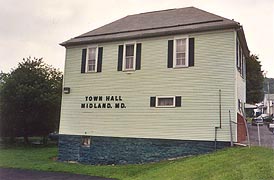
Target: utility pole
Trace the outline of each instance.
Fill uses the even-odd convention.
[[[267,104],[267,112],[269,116],[270,114],[270,89],[269,85],[270,87],[269,82],[268,80],[267,84],[268,90],[267,89],[268,93],[267,91],[268,95],[267,93],[267,98],[266,98],[268,102],[267,102],[266,106]],[[266,78],[267,70],[265,73],[264,71],[264,77],[266,81],[267,76]]]
[[[269,83],[269,79],[268,81],[268,115],[270,115],[270,90],[269,85],[270,87]]]
[[[257,128],[258,136],[258,140],[259,146],[261,146],[261,142],[260,131],[260,127],[259,129],[260,123],[257,123]]]

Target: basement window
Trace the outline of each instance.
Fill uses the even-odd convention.
[[[82,136],[82,142],[81,143],[82,147],[90,147],[91,141],[91,137],[87,136]]]
[[[156,98],[156,107],[175,107],[175,96],[159,96],[157,97]]]

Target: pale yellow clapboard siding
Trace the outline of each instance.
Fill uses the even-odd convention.
[[[244,80],[238,71],[237,73],[237,94],[238,100],[239,98],[242,102],[246,102],[246,93],[245,95],[246,90],[245,92],[246,85],[245,78]]]
[[[64,82],[64,86],[71,88],[71,94],[63,94],[61,116],[60,133],[65,134],[89,135],[102,136],[126,137],[149,138],[177,139],[192,140],[214,140],[214,127],[219,125],[219,117],[218,90],[222,88],[222,120],[223,126],[221,130],[218,130],[218,140],[230,141],[228,111],[231,110],[232,117],[236,117],[235,96],[235,59],[234,30],[227,31],[218,31],[207,33],[200,33],[188,35],[195,38],[195,66],[187,68],[173,69],[167,69],[167,42],[174,37],[170,36],[156,38],[140,39],[135,41],[142,43],[141,65],[141,69],[132,73],[121,72],[117,72],[118,46],[124,42],[114,42],[99,44],[98,45],[103,47],[103,58],[102,73],[92,73],[80,74],[81,64],[82,50],[85,46],[72,47],[67,49],[66,56]],[[126,109],[80,109],[80,103],[90,103],[85,101],[85,96],[106,96],[113,95],[122,96],[123,100],[127,107]],[[182,107],[172,108],[150,108],[150,96],[156,96],[158,95],[177,95],[182,96]]]

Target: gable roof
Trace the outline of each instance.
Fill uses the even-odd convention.
[[[60,44],[64,46],[83,44],[88,43],[106,42],[110,41],[131,39],[140,38],[160,36],[167,35],[171,35],[181,33],[185,33],[224,29],[234,28],[236,29],[241,27],[238,22],[233,21],[211,13],[204,11],[194,7],[186,7],[188,8],[170,9],[166,10],[143,13],[132,15],[127,16],[118,20],[76,37],[62,43]]]

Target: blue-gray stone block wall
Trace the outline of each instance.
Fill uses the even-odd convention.
[[[58,159],[65,161],[79,161],[79,148],[81,144],[82,137],[81,136],[69,135],[61,135],[59,136],[58,147],[59,145]]]
[[[214,141],[196,141],[174,140],[155,139],[139,138],[129,138],[107,137],[91,137],[91,143],[90,147],[85,147],[81,145],[82,136],[70,135],[60,135],[59,140],[59,149],[58,160],[63,161],[75,161],[86,164],[100,164],[104,165],[109,164],[134,164],[150,162],[154,162],[166,159],[180,157],[184,156],[202,154],[207,153],[215,150],[215,145]],[[217,148],[220,149],[229,146],[229,142],[217,142]]]

